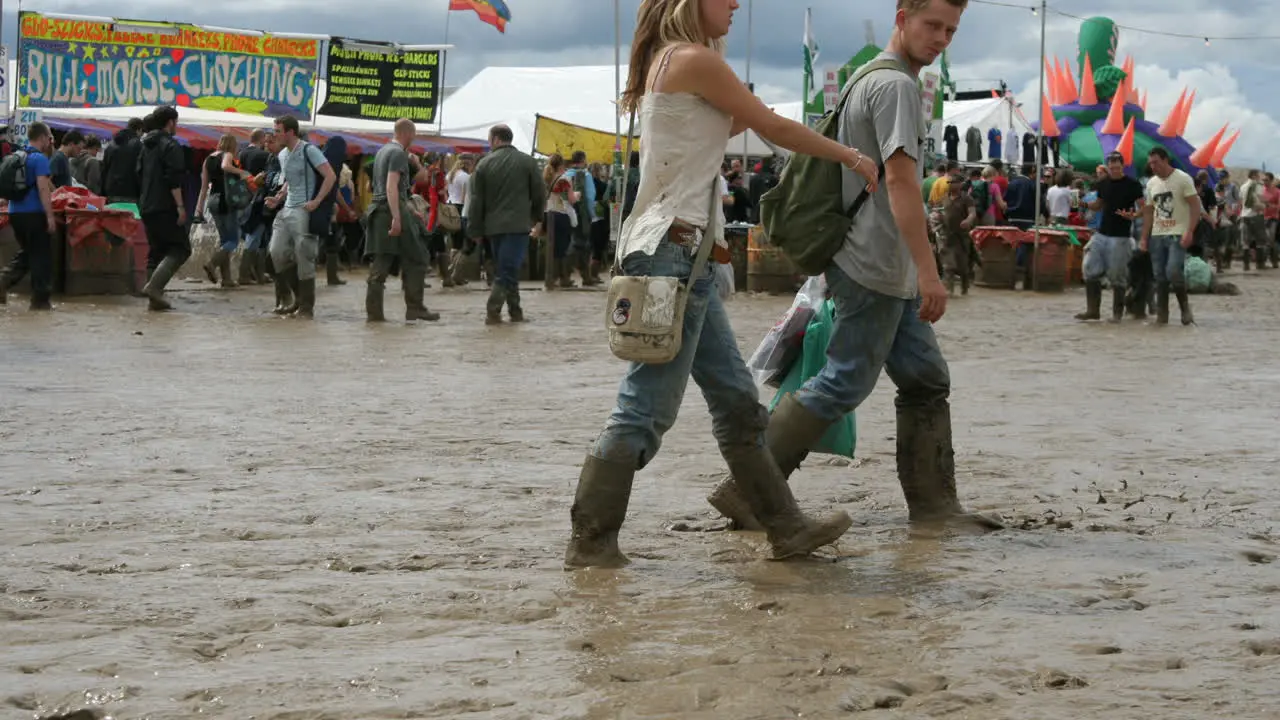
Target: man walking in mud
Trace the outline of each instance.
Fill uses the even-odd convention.
[[[151,118],[153,129],[142,139],[142,148],[137,163],[140,175],[139,211],[150,247],[150,256],[156,263],[155,271],[143,289],[151,311],[166,311],[172,307],[164,296],[166,285],[191,255],[192,250],[187,230],[187,216],[182,189],[187,170],[184,152],[174,136],[177,128],[178,112],[173,106],[161,106],[153,112]]]
[[[957,497],[949,399],[950,373],[931,325],[945,314],[947,299],[929,244],[921,187],[920,165],[926,133],[917,75],[947,48],[969,0],[899,0],[890,46],[870,65],[890,64],[857,74],[844,89],[849,98],[840,122],[840,142],[867,151],[869,160],[880,163],[885,180],[854,219],[844,244],[825,274],[837,310],[825,368],[795,393],[782,399],[771,417],[767,433],[768,448],[785,474],[792,473],[833,423],[857,408],[870,395],[883,369],[897,385],[897,469],[912,523],[939,526],[953,524],[988,529],[1000,528],[998,521],[964,512]],[[731,480],[726,480],[708,497],[711,504],[741,527],[759,526]],[[865,187],[858,175],[844,171],[843,200],[850,207]]]
[[[275,132],[282,146],[279,157],[285,183],[280,193],[266,201],[273,207],[284,206],[275,217],[269,250],[278,284],[286,284],[298,303],[289,315],[308,320],[314,316],[316,265],[319,241],[311,223],[311,214],[317,210],[333,188],[336,181],[335,171],[319,149],[299,137],[299,124],[296,118],[286,115],[275,120]],[[277,288],[277,296],[282,296],[282,288]]]
[[[1148,162],[1153,174],[1146,187],[1146,205],[1143,212],[1143,228],[1140,249],[1150,252],[1157,293],[1157,324],[1164,325],[1169,321],[1169,296],[1171,289],[1179,305],[1182,325],[1194,324],[1184,273],[1187,249],[1194,243],[1195,226],[1202,214],[1200,200],[1192,179],[1185,172],[1174,167],[1167,151],[1158,147],[1150,151]]]
[[[408,151],[416,137],[416,126],[410,119],[402,118],[395,122],[393,140],[382,147],[375,156],[370,177],[372,194],[365,253],[373,258],[368,277],[366,296],[366,314],[368,322],[385,322],[384,305],[385,282],[396,259],[401,260],[401,275],[406,307],[406,320],[438,321],[439,313],[430,312],[424,305],[425,278],[429,251],[418,229],[420,225],[412,216],[409,202],[412,184],[426,178],[426,171],[418,157]]]
[[[547,192],[538,166],[533,158],[512,146],[513,132],[505,125],[496,125],[490,130],[489,141],[492,151],[479,164],[471,179],[472,184],[467,219],[468,234],[475,240],[488,239],[494,255],[497,275],[487,302],[486,325],[502,324],[502,310],[505,303],[511,321],[517,323],[525,321],[517,278],[529,245],[529,233],[534,224],[541,220],[545,209]]]
[[[1089,240],[1083,271],[1086,287],[1086,312],[1076,315],[1077,320],[1101,320],[1102,284],[1104,278],[1109,281],[1112,293],[1112,314],[1109,322],[1118,323],[1123,320],[1129,272],[1128,267],[1132,255],[1131,226],[1142,204],[1143,190],[1141,183],[1124,174],[1125,160],[1122,154],[1115,152],[1108,155],[1105,170],[1107,176],[1096,183],[1097,198],[1088,207],[1102,215],[1098,231]]]

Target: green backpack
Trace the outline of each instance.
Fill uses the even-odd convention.
[[[824,273],[835,255],[842,247],[854,218],[870,195],[865,189],[848,208],[843,205],[843,166],[837,162],[794,152],[788,161],[777,186],[764,194],[760,201],[761,223],[770,244],[781,249],[801,271],[811,276]],[[906,73],[899,62],[891,60],[879,60],[863,66],[846,86],[835,111],[824,115],[814,129],[829,139],[837,142],[840,120],[854,85],[875,70],[891,69]],[[882,181],[885,169],[882,163],[878,170]]]

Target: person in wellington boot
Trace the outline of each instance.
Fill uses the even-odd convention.
[[[931,0],[898,9],[889,48],[844,88],[848,100],[840,119],[839,140],[846,145],[870,148],[864,165],[883,168],[885,183],[878,188],[851,168],[843,173],[843,202],[847,208],[865,188],[869,196],[824,275],[835,306],[835,321],[823,370],[775,407],[764,439],[784,476],[794,471],[830,426],[860,406],[869,397],[882,372],[886,372],[897,387],[898,475],[912,525],[985,531],[1003,527],[999,519],[966,512],[958,499],[954,474],[949,399],[951,388],[949,370],[932,325],[944,315],[949,295],[940,280],[929,240],[921,188],[922,138],[927,136],[917,81],[918,73],[936,59],[940,32],[950,37],[959,24],[964,5],[950,0]],[[764,524],[741,495],[740,477],[724,479],[707,500],[739,528]]]
[[[480,161],[472,175],[465,227],[470,237],[478,243],[486,243],[491,251],[496,272],[486,304],[486,324],[494,325],[502,323],[501,311],[505,303],[513,323],[525,320],[520,298],[519,273],[528,250],[531,229],[542,217],[547,207],[547,188],[536,160],[512,146],[514,135],[507,125],[498,125],[490,128],[489,141],[492,151]]]
[[[182,188],[186,173],[185,155],[175,136],[179,114],[173,106],[161,106],[151,113],[153,130],[143,138],[138,164],[140,171],[140,186],[139,211],[153,255],[161,259],[143,290],[152,311],[168,311],[172,307],[164,295],[166,285],[192,254],[187,227],[187,216]]]
[[[866,183],[877,184],[876,166],[859,152],[832,141],[766,108],[736,77],[716,48],[728,31],[737,3],[727,0],[676,3],[645,1],[641,6],[622,106],[625,111],[636,111],[646,131],[641,149],[641,177],[634,208],[618,239],[621,271],[630,276],[675,277],[687,285],[680,350],[669,363],[629,362],[612,413],[584,461],[570,514],[571,533],[564,561],[565,568],[617,567],[628,563],[617,542],[636,472],[652,461],[677,418],[689,379],[700,387],[712,417],[713,436],[733,476],[737,494],[767,534],[774,558],[804,555],[840,538],[853,522],[843,511],[817,518],[803,514],[765,440],[770,415],[760,404],[757,388],[739,352],[733,329],[715,285],[715,272],[709,265],[693,276],[695,246],[700,240],[725,248],[722,217],[713,190],[732,125],[753,129],[781,146],[855,168]],[[631,308],[619,304],[614,317],[625,316]],[[915,112],[921,114],[917,89]]]
[[[23,198],[8,201],[8,216],[19,250],[7,267],[0,271],[0,305],[6,304],[8,290],[30,272],[31,293],[29,306],[30,310],[50,310],[54,276],[52,238],[56,236],[57,221],[51,203],[52,184],[49,156],[53,151],[53,137],[50,128],[41,121],[29,125],[25,149],[25,176],[28,186]]]
[[[1099,228],[1089,241],[1082,270],[1086,283],[1087,310],[1075,316],[1077,320],[1097,320],[1101,318],[1101,310],[1104,278],[1109,282],[1112,293],[1112,313],[1109,322],[1118,323],[1122,321],[1125,309],[1129,272],[1133,244],[1130,237],[1132,222],[1143,208],[1143,187],[1139,181],[1126,175],[1124,156],[1116,151],[1107,156],[1106,175],[1096,183],[1096,198],[1088,207],[1101,215]]]
[[[318,148],[299,137],[299,123],[295,117],[287,115],[275,119],[275,133],[282,146],[279,157],[284,179],[283,189],[269,200],[273,207],[281,207],[274,220],[269,251],[277,274],[286,274],[285,285],[291,285],[297,308],[288,316],[303,319],[313,318],[316,296],[316,260],[319,248],[319,239],[313,228],[311,214],[321,208],[336,183],[336,175],[327,158]]]
[[[1158,146],[1150,151],[1148,162],[1153,174],[1147,185],[1141,248],[1150,252],[1156,285],[1157,324],[1163,325],[1169,322],[1171,291],[1178,302],[1182,325],[1194,324],[1184,273],[1187,250],[1194,242],[1195,225],[1202,215],[1201,202],[1193,181],[1187,174],[1173,165],[1169,153]]]
[[[427,177],[427,171],[418,158],[408,151],[416,137],[416,125],[406,117],[395,122],[393,140],[380,148],[375,156],[370,176],[372,196],[365,253],[372,257],[366,292],[366,316],[368,322],[384,322],[385,283],[395,263],[399,260],[406,307],[406,320],[438,321],[440,314],[429,311],[423,303],[428,249],[423,237],[424,223],[412,215],[410,200],[412,184]]]

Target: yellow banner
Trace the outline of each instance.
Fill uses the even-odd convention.
[[[536,117],[534,151],[546,157],[558,153],[568,160],[577,149],[586,152],[588,162],[612,164],[614,148],[619,138],[613,133],[599,131],[538,115]],[[633,144],[633,150],[639,150],[639,137]],[[626,143],[623,137],[622,149],[625,153]]]

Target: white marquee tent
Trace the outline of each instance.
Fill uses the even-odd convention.
[[[1015,100],[1011,96],[1006,97],[955,101],[944,103],[943,120],[933,123],[930,135],[939,154],[943,151],[942,135],[947,125],[955,125],[962,139],[960,151],[961,159],[965,155],[963,141],[966,131],[971,127],[976,127],[982,134],[984,146],[986,148],[988,130],[999,129],[1008,141],[1010,132],[1015,132],[1019,138],[1025,133],[1035,133]]]

